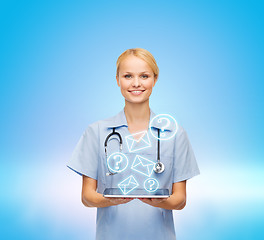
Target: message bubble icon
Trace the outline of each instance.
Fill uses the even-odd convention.
[[[144,185],[145,190],[149,192],[155,192],[159,187],[159,182],[154,178],[149,178],[145,180]]]
[[[116,153],[112,153],[107,159],[107,163],[108,167],[111,171],[112,172],[119,173],[123,171],[127,168],[128,164],[128,159],[126,155],[120,152],[114,152]]]
[[[157,115],[151,120],[150,125],[150,132],[154,138],[161,140],[168,140],[170,139],[177,133],[178,129],[178,124],[177,122],[171,115],[167,114],[160,114],[158,115]],[[153,131],[153,128],[157,128],[160,129],[160,136],[158,136],[156,132]]]

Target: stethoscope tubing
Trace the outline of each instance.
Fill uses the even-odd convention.
[[[116,132],[115,129],[116,128],[113,128],[113,132],[108,135],[105,140],[104,146],[105,148],[105,152],[106,158],[107,160],[107,143],[110,137],[114,136],[112,135],[117,135],[119,138],[119,142],[120,152],[122,151],[122,147],[123,141],[121,136],[120,133]]]
[[[123,141],[121,136],[120,133],[116,132],[114,127],[112,133],[109,134],[106,138],[104,144],[106,160],[107,160],[107,145],[108,141],[112,136],[117,135],[119,139],[120,152],[122,152],[122,147]],[[160,164],[164,165],[160,162],[160,130],[158,127],[157,149],[157,162],[158,166]],[[107,164],[108,172],[109,173],[106,173],[107,176],[116,174],[117,173],[119,172],[111,172]]]

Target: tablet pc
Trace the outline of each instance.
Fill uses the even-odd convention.
[[[125,194],[118,188],[106,188],[103,193],[104,198],[105,197],[120,198],[167,198],[171,195],[169,195],[169,190],[167,189],[159,189],[154,192],[148,192],[144,189],[135,189],[127,194]]]

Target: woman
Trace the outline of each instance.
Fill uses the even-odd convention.
[[[90,124],[83,134],[77,145],[69,162],[68,167],[80,174],[83,178],[82,193],[82,202],[86,207],[97,207],[97,216],[96,239],[100,240],[111,239],[153,239],[164,239],[169,240],[176,239],[174,227],[172,210],[179,210],[183,209],[186,203],[186,180],[194,176],[199,174],[197,163],[186,133],[182,127],[178,126],[177,133],[174,138],[168,141],[162,141],[160,144],[160,159],[164,164],[166,169],[163,173],[156,176],[159,182],[161,188],[167,188],[170,192],[170,197],[162,199],[105,198],[102,194],[105,188],[115,185],[134,171],[129,168],[124,172],[113,175],[107,175],[109,169],[106,164],[106,158],[104,150],[104,146],[105,138],[115,129],[123,138],[130,134],[133,134],[144,131],[149,131],[149,126],[151,119],[156,116],[149,107],[149,99],[158,78],[159,70],[155,60],[151,53],[144,49],[140,48],[136,48],[127,50],[120,55],[117,61],[117,68],[116,77],[117,83],[125,100],[125,106],[120,113],[113,117]],[[157,146],[153,137],[151,147],[143,150],[140,155],[154,161],[156,158]],[[112,153],[119,151],[119,143],[114,136],[108,143],[107,148],[107,152],[108,156]],[[133,161],[135,153],[130,152],[127,146],[123,143],[123,153],[128,157],[129,161]]]

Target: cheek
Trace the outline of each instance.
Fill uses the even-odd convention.
[[[147,81],[149,82],[145,82],[144,87],[147,89],[152,89],[154,84],[154,81]]]
[[[120,85],[121,89],[128,89],[129,87],[129,82],[120,80]]]

